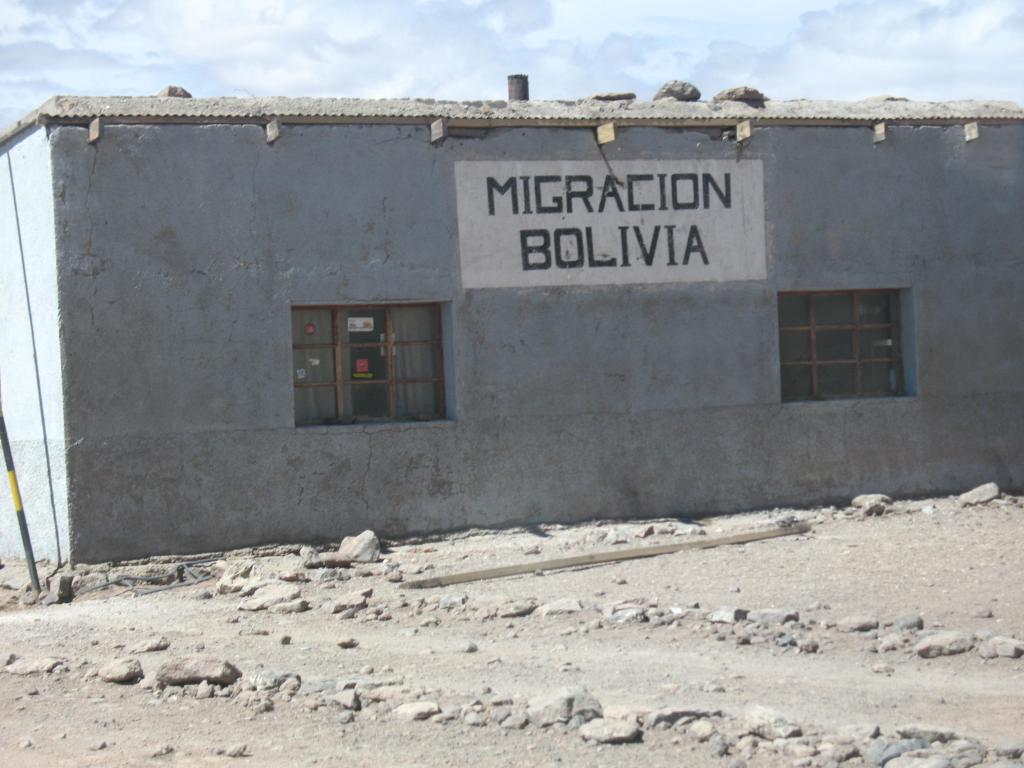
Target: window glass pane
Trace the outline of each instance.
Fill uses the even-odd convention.
[[[899,369],[894,363],[864,363],[861,368],[862,390],[863,394],[884,395],[892,395],[899,394]]]
[[[433,346],[396,346],[395,351],[395,377],[400,380],[415,379],[429,379],[438,377],[437,359],[436,351]]]
[[[812,297],[814,301],[815,321],[816,325],[853,324],[853,306],[851,294],[841,294],[839,295],[820,295]]]
[[[332,313],[330,309],[311,309],[293,308],[292,315],[292,345],[321,344],[333,344],[333,337]]]
[[[294,391],[295,415],[296,424],[317,423],[336,419],[335,391],[333,387],[318,387],[312,388],[296,387]]]
[[[392,328],[394,336],[394,341],[433,341],[439,339],[438,312],[436,306],[408,306],[391,308],[392,318]]]
[[[343,343],[372,343],[386,341],[386,311],[382,309],[349,309],[342,312],[341,325],[342,339]]]
[[[781,383],[782,397],[783,401],[793,400],[808,399],[812,397],[812,377],[811,366],[781,366]]]
[[[896,353],[895,343],[891,329],[870,329],[860,331],[860,359],[893,357]]]
[[[371,384],[356,384],[345,386],[346,415],[357,420],[389,418],[388,398],[388,389],[387,385]]]
[[[347,366],[343,371],[343,375],[348,379],[359,381],[387,381],[389,369],[386,346],[376,346],[374,347],[364,347],[348,348],[346,356]]]
[[[334,381],[334,352],[330,349],[316,349],[314,350],[293,350],[293,374],[295,383],[300,384],[329,383]]]
[[[396,384],[396,416],[400,418],[427,419],[441,417],[441,389],[439,383],[429,383],[425,384]]]
[[[799,326],[809,325],[809,298],[804,295],[780,295],[778,300],[779,304],[779,321],[780,327]]]
[[[811,360],[810,331],[782,331],[780,338],[780,354],[782,362],[807,361]]]
[[[818,365],[818,393],[820,397],[829,397],[851,395],[856,394],[855,366],[851,364]]]
[[[893,322],[893,309],[892,304],[895,298],[894,294],[888,293],[871,292],[858,294],[858,305],[860,324],[880,324]]]
[[[853,342],[853,331],[829,331],[817,330],[816,335],[816,355],[818,360],[850,360],[854,359]]]

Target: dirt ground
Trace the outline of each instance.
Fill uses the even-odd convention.
[[[212,575],[203,583],[137,596],[120,584],[96,588],[119,575],[161,574],[176,564],[172,558],[124,567],[88,566],[73,570],[79,592],[68,605],[23,605],[24,565],[8,561],[0,572],[0,662],[9,662],[0,677],[0,766],[19,766],[294,765],[405,766],[637,765],[806,766],[880,764],[903,736],[924,738],[888,766],[1020,765],[1024,736],[1024,657],[1014,657],[1012,638],[1024,639],[1024,498],[1006,496],[971,507],[951,498],[894,502],[879,516],[852,509],[775,510],[694,521],[658,520],[471,533],[426,541],[388,543],[380,562],[347,569],[306,568],[298,548],[229,553],[221,562],[196,564],[192,571]],[[460,571],[649,545],[704,540],[796,519],[814,524],[811,534],[421,591],[405,588],[403,582]],[[164,662],[196,655],[233,663],[242,673],[230,686],[164,686],[155,675]],[[584,688],[603,710],[603,718],[582,725],[594,712],[544,726],[544,697],[580,702],[582,693],[558,694],[569,687]],[[103,681],[96,671],[125,657],[138,660],[146,675],[140,683],[122,685]],[[969,651],[926,658],[917,647],[947,630],[962,632]],[[746,610],[785,609],[717,623],[712,613],[725,606]],[[595,724],[614,725],[629,744],[600,744]],[[288,599],[269,610],[238,610],[241,603],[262,597]],[[990,636],[1007,638],[1004,655],[992,657]],[[136,646],[163,637],[168,648],[143,652]],[[407,720],[417,701],[426,720]],[[224,569],[246,572],[247,576],[221,580]],[[867,630],[846,632],[859,616]],[[363,606],[353,593],[373,590]]]

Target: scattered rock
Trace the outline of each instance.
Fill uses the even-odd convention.
[[[747,620],[767,625],[781,625],[786,623],[799,621],[799,612],[791,610],[776,609],[765,609],[753,610],[748,613],[746,617]]]
[[[1024,642],[1011,637],[999,636],[994,636],[981,643],[978,648],[978,653],[982,658],[989,659],[1000,657],[1011,658],[1015,659],[1024,655]]]
[[[192,98],[192,95],[189,91],[182,87],[177,85],[168,85],[163,88],[157,93],[157,97],[170,98]]]
[[[836,630],[843,632],[864,632],[877,629],[879,625],[877,618],[871,616],[861,615],[852,615],[841,618],[836,624]]]
[[[1000,494],[1000,490],[997,484],[990,482],[977,487],[960,495],[958,499],[962,505],[967,506],[983,504],[996,499]]]
[[[279,604],[289,603],[299,598],[301,594],[300,589],[284,585],[272,585],[258,588],[253,596],[241,601],[238,606],[239,611],[262,611]]]
[[[13,662],[5,666],[5,671],[11,674],[22,676],[34,674],[51,673],[66,663],[64,659],[53,657],[47,657],[40,659],[17,659]]]
[[[51,583],[49,592],[42,602],[46,605],[70,603],[74,599],[73,576],[69,574],[61,574],[57,576],[56,586]]]
[[[887,511],[889,506],[892,502],[891,498],[882,494],[863,494],[852,499],[851,506],[861,510],[865,516],[873,516],[882,515]]]
[[[627,532],[620,528],[613,527],[606,530],[604,533],[603,539],[604,543],[614,545],[629,543],[629,537]]]
[[[603,710],[600,703],[586,689],[579,687],[569,687],[529,700],[528,715],[531,722],[542,727],[546,727],[558,723],[567,723],[572,719],[578,718],[583,723],[603,716]]]
[[[339,559],[348,562],[377,562],[380,557],[380,542],[374,531],[366,530],[356,536],[350,537],[345,537],[342,541],[336,554]]]
[[[735,623],[747,619],[749,611],[735,607],[725,606],[717,609],[711,612],[708,617],[708,621],[715,623]]]
[[[284,602],[280,602],[270,606],[268,610],[272,613],[279,614],[291,614],[304,612],[309,610],[309,603],[304,599],[297,599]]]
[[[460,646],[459,651],[465,653],[475,653],[478,651],[478,647],[476,643],[472,641],[467,641]]]
[[[441,712],[440,708],[435,702],[427,701],[411,702],[402,704],[393,709],[392,713],[397,717],[404,720],[415,721],[427,719]]]
[[[352,649],[358,647],[359,643],[358,639],[351,637],[347,637],[337,641],[338,646],[343,649]]]
[[[172,746],[168,745],[163,745],[159,747],[150,752],[149,756],[153,758],[157,758],[173,754],[175,750]]]
[[[332,696],[331,700],[345,710],[357,711],[361,709],[361,701],[357,692],[353,689],[346,689]]]
[[[677,80],[670,80],[663,84],[653,96],[653,100],[672,99],[685,102],[698,101],[701,96],[699,89],[694,85],[688,82]]]
[[[179,686],[197,684],[205,681],[211,684],[222,686],[230,685],[241,677],[241,673],[239,669],[229,662],[211,658],[193,656],[180,658],[166,662],[159,667],[156,673],[157,681],[165,685]]]
[[[928,658],[959,654],[970,650],[974,645],[974,639],[972,635],[957,631],[940,631],[921,639],[914,647],[914,651],[919,657]]]
[[[744,715],[744,722],[748,732],[766,739],[786,739],[802,736],[802,730],[800,726],[785,719],[772,709],[758,705],[749,706]]]
[[[920,615],[912,614],[908,614],[897,617],[893,622],[893,627],[899,630],[914,631],[923,629],[924,625],[923,619]]]
[[[740,86],[722,90],[713,97],[713,101],[717,102],[726,101],[738,101],[754,105],[762,105],[767,99],[765,95],[757,89],[747,86]]]
[[[572,598],[561,598],[545,604],[539,607],[538,612],[543,616],[554,616],[572,614],[582,611],[582,606],[579,600]]]
[[[497,615],[501,618],[514,618],[526,616],[533,612],[537,606],[536,602],[528,601],[514,601],[500,607]]]
[[[580,735],[584,740],[602,744],[619,744],[636,742],[642,738],[642,731],[636,724],[623,720],[596,718],[582,725],[579,730]]]
[[[217,594],[226,594],[240,592],[247,584],[255,565],[254,560],[238,560],[227,564],[217,585]]]
[[[166,637],[161,637],[155,638],[150,638],[134,646],[129,652],[133,654],[164,651],[171,646]]]
[[[244,757],[249,755],[246,744],[237,744],[227,749],[224,753],[228,758],[235,758]]]
[[[884,766],[906,752],[928,748],[928,743],[919,739],[906,739],[895,741],[890,741],[883,739],[879,739],[862,750],[862,756],[865,762],[877,766]]]
[[[438,608],[445,610],[450,610],[461,607],[468,601],[468,596],[464,593],[451,593],[442,596],[438,602]]]
[[[203,700],[214,697],[215,692],[215,688],[205,681],[202,681],[197,687],[195,695],[195,698],[199,700]]]
[[[945,729],[915,724],[896,727],[896,732],[902,739],[918,739],[929,743],[936,742],[944,743],[952,741],[959,737],[955,732]]]
[[[144,677],[143,667],[137,659],[131,658],[125,658],[112,661],[99,670],[99,677],[106,682],[121,684],[134,684]]]
[[[902,755],[888,762],[888,768],[952,768],[949,759],[940,755],[920,756]]]

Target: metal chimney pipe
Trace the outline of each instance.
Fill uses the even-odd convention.
[[[527,74],[513,74],[508,76],[508,101],[529,101],[529,83]]]

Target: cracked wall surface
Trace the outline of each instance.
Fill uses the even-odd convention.
[[[52,173],[50,144],[45,130],[39,129],[0,151],[0,381],[4,411],[34,554],[54,560],[67,553],[68,531],[63,399],[63,377],[59,339],[60,325],[57,286],[57,263],[54,222],[55,191]],[[24,552],[7,481],[0,483],[0,555],[22,557]]]
[[[274,541],[327,540],[370,527],[385,535],[542,521],[723,512],[766,505],[818,503],[869,491],[905,494],[945,492],[991,479],[1011,488],[1024,486],[1024,327],[1013,320],[1022,291],[1022,128],[986,125],[983,140],[965,144],[960,127],[890,127],[885,143],[873,146],[870,128],[761,127],[743,150],[695,131],[626,127],[604,149],[610,164],[626,159],[735,159],[738,153],[764,161],[768,280],[615,287],[463,290],[460,282],[453,162],[468,159],[601,159],[590,130],[511,128],[431,146],[421,126],[287,126],[272,145],[260,126],[107,125],[101,141],[89,146],[82,127],[53,128],[67,422],[73,555],[82,560],[210,550]],[[340,304],[401,300],[444,301],[450,421],[296,428],[293,419],[289,307],[294,303]],[[778,290],[909,288],[914,310],[917,395],[903,398],[780,404],[776,300]]]

